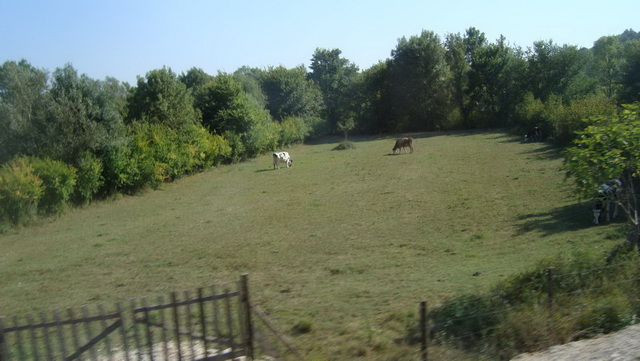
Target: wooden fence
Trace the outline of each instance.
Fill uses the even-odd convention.
[[[41,312],[37,315],[16,316],[0,318],[0,361],[19,360],[127,360],[206,360],[217,361],[232,360],[243,356],[250,360],[254,358],[254,334],[259,335],[259,353],[268,354],[278,360],[286,360],[291,354],[297,359],[302,359],[281,334],[274,329],[263,332],[264,327],[254,328],[252,317],[257,311],[250,305],[247,276],[243,275],[240,281],[198,289],[195,293],[185,292],[181,294],[174,292],[167,298],[162,295],[153,301],[147,298],[132,299],[126,304],[118,303],[109,312],[103,303],[91,311],[86,305],[76,309],[56,310],[51,313]],[[266,334],[276,337],[277,344],[267,340]]]

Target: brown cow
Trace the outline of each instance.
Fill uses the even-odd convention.
[[[412,153],[413,152],[413,148],[412,144],[413,138],[409,137],[407,138],[401,138],[397,139],[392,151],[395,155],[396,150],[400,151],[401,149],[404,150],[404,148],[410,148],[410,152]]]

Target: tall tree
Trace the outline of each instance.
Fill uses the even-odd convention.
[[[596,41],[592,49],[593,55],[593,70],[605,94],[609,99],[613,99],[619,91],[619,85],[621,78],[621,68],[623,59],[622,54],[622,46],[617,36],[603,36]]]
[[[126,89],[116,80],[108,77],[106,81],[94,80],[85,75],[79,75],[70,64],[57,69],[53,73],[50,93],[51,101],[47,113],[47,141],[43,145],[43,149],[48,155],[75,165],[84,152],[101,153],[124,142],[124,131],[123,114]]]
[[[187,88],[185,84],[181,82],[173,71],[170,68],[164,67],[161,69],[153,70],[147,73],[144,78],[138,77],[137,86],[132,92],[129,98],[128,109],[128,121],[143,120],[155,124],[163,124],[175,130],[187,125],[200,124],[200,116],[193,106],[193,100],[190,92]]]
[[[322,94],[318,86],[306,78],[306,72],[303,66],[288,69],[282,66],[268,68],[263,74],[261,80],[261,86],[267,98],[267,108],[275,120],[280,121],[287,117],[315,117],[320,116],[324,106],[322,98]]]
[[[446,50],[445,59],[451,73],[451,78],[452,100],[456,107],[462,112],[468,100],[466,93],[468,88],[469,74],[471,69],[470,64],[466,56],[466,47],[463,39],[460,34],[448,34],[445,38],[445,46]],[[466,116],[463,112],[463,118],[466,127],[471,127]]]
[[[424,31],[418,36],[413,36],[408,39],[404,38],[399,39],[397,46],[392,52],[393,63],[392,74],[392,96],[394,117],[399,131],[410,131],[439,129],[446,121],[449,109],[450,90],[448,86],[450,74],[444,58],[445,50],[442,46],[439,38],[434,32]]]
[[[625,44],[624,51],[624,61],[621,72],[622,73],[621,82],[623,87],[621,99],[624,102],[631,103],[640,101],[640,39],[638,40],[630,41]]]
[[[395,126],[392,120],[391,91],[391,59],[386,61],[378,63],[366,70],[362,72],[358,84],[357,93],[360,97],[360,109],[358,112],[358,126],[360,130],[373,133],[386,132],[394,131]]]
[[[31,155],[36,154],[46,135],[44,130],[45,122],[45,113],[48,102],[48,74],[43,70],[38,69],[29,64],[25,59],[18,62],[7,61],[0,68],[0,163],[5,163],[16,154]]]
[[[202,113],[203,124],[211,131],[221,134],[225,132],[229,131],[239,134],[247,132],[258,118],[264,118],[270,120],[269,114],[262,108],[253,103],[242,89],[242,85],[230,74],[221,73],[215,77],[213,81],[206,84],[198,94],[195,102],[196,106]]]
[[[522,99],[524,91],[521,81],[526,65],[519,50],[507,46],[505,37],[501,37],[497,42],[474,50],[473,60],[469,74],[468,94],[469,98],[467,114],[473,114],[473,121],[476,126],[484,127],[505,126],[511,117],[517,103]]]
[[[182,73],[178,78],[187,88],[193,91],[200,88],[208,83],[213,80],[213,76],[210,75],[200,68],[191,67],[186,73]]]
[[[325,107],[323,114],[332,130],[336,129],[338,123],[349,117],[348,113],[353,112],[351,101],[354,100],[349,95],[353,94],[352,87],[359,68],[346,59],[341,57],[341,50],[337,49],[330,50],[317,48],[312,56],[310,68],[311,72],[307,75],[321,89]]]
[[[544,103],[553,94],[563,97],[565,102],[569,102],[574,95],[582,91],[578,85],[588,60],[587,55],[579,50],[576,46],[560,46],[555,44],[551,41],[538,41],[534,43],[534,47],[530,50],[528,55],[529,83],[530,89],[536,98],[541,99]]]

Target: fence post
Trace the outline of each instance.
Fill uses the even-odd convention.
[[[420,304],[420,326],[421,354],[421,361],[428,361],[428,347],[427,349],[428,341],[428,337],[427,322],[428,324],[427,315],[427,303],[424,299]]]
[[[247,356],[249,360],[253,360],[253,334],[252,313],[249,295],[248,286],[248,274],[246,273],[241,275],[241,301],[244,305],[244,311],[245,315],[244,319],[246,332],[245,333],[245,344],[247,348]]]
[[[547,269],[547,307],[550,318],[552,316],[553,306],[554,286],[553,271],[554,269],[555,268],[551,267]]]
[[[547,269],[546,277],[547,279],[547,308],[548,312],[547,329],[548,329],[547,333],[549,337],[549,346],[553,344],[554,336],[555,334],[553,326],[553,308],[554,286],[554,277],[553,272],[555,268],[551,267]]]
[[[7,361],[8,359],[8,352],[6,348],[4,332],[4,318],[0,316],[0,361]]]

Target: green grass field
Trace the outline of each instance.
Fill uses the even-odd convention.
[[[555,150],[542,143],[521,144],[520,140],[498,132],[415,133],[414,154],[390,155],[393,139],[382,137],[353,138],[357,149],[331,152],[340,139],[288,149],[294,160],[292,169],[273,170],[269,154],[241,164],[224,166],[165,185],[161,190],[99,203],[70,211],[57,219],[0,236],[0,316],[154,295],[236,280],[241,273],[249,273],[253,301],[269,313],[278,327],[312,360],[397,360],[414,358],[417,348],[395,341],[405,336],[407,319],[417,312],[421,298],[433,305],[452,295],[484,290],[508,276],[526,269],[543,258],[580,253],[603,253],[615,243],[620,224],[592,227],[590,205],[575,200],[560,168],[563,160]],[[296,336],[289,329],[300,323],[311,324],[311,332]]]

